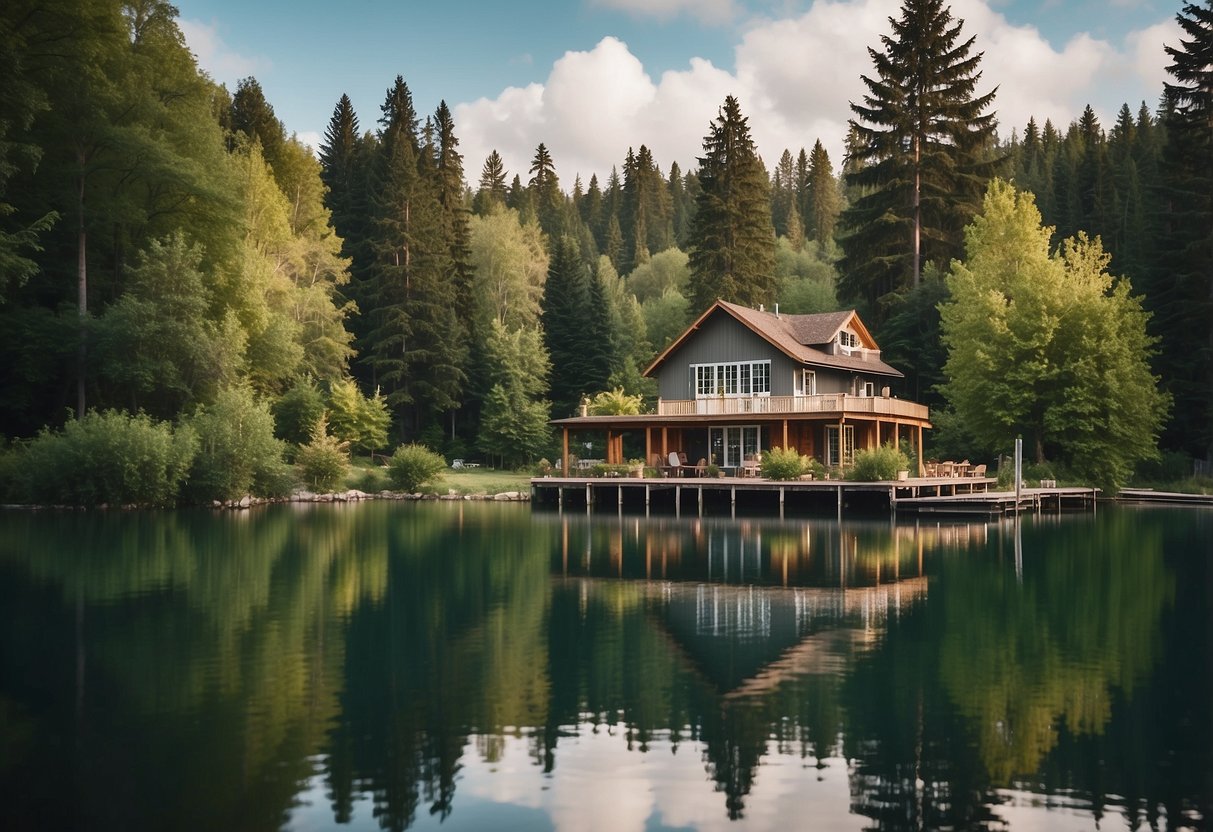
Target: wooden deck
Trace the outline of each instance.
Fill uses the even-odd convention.
[[[1014,492],[995,492],[989,490],[998,480],[984,477],[944,477],[875,482],[856,482],[841,480],[775,481],[748,477],[651,479],[627,478],[548,477],[532,479],[532,503],[559,507],[614,508],[672,509],[677,516],[684,510],[705,514],[705,505],[713,508],[713,513],[726,505],[734,516],[739,501],[760,510],[777,511],[782,518],[788,504],[807,505],[819,511],[833,508],[840,517],[847,510],[885,510],[897,512],[966,515],[977,514],[994,515],[1033,511],[1093,508],[1099,490],[1088,488],[1023,489],[1017,504]]]
[[[1213,495],[1184,493],[1178,492],[1161,492],[1150,489],[1122,489],[1118,495],[1118,500],[1126,502],[1159,503],[1178,505],[1213,506]]]

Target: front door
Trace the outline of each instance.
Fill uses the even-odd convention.
[[[747,455],[761,453],[759,426],[732,426],[711,429],[712,462],[724,468],[739,468]]]

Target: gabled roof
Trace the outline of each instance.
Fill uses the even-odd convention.
[[[866,358],[842,354],[829,354],[824,349],[845,326],[857,334],[863,347],[874,350],[879,348],[854,310],[803,315],[776,314],[719,300],[710,307],[659,355],[643,373],[648,377],[675,352],[714,314],[727,314],[797,362],[812,365],[845,369],[872,374],[902,377],[902,373],[875,357]]]

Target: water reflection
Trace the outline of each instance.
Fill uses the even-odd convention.
[[[255,514],[0,514],[0,786],[8,796],[5,829],[418,827],[625,828],[765,826],[811,816],[828,828],[1002,828],[1009,819],[1053,826],[1064,811],[1105,825],[1202,826],[1213,802],[1212,711],[1206,664],[1212,631],[1208,515],[1119,511],[1025,523],[911,524],[532,514],[513,505],[274,507]]]

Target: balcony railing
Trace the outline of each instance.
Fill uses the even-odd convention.
[[[670,416],[772,414],[802,415],[806,414],[871,415],[911,418],[925,420],[929,418],[928,407],[919,403],[893,398],[840,394],[832,394],[793,396],[714,397],[686,400],[658,400],[657,415]]]

